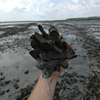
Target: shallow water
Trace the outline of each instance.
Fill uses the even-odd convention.
[[[1,84],[0,87],[1,91],[5,91],[10,90],[10,91],[8,94],[7,91],[4,95],[4,97],[0,97],[1,100],[8,100],[8,96],[10,99],[10,100],[14,100],[12,98],[15,98],[15,95],[14,94],[20,90],[22,88],[24,88],[29,85],[33,83],[34,83],[35,80],[39,77],[40,73],[39,69],[38,71],[37,69],[35,65],[36,65],[36,61],[30,56],[28,52],[24,52],[26,51],[21,48],[17,48],[18,50],[18,52],[14,51],[10,49],[6,50],[8,51],[3,53],[0,52],[0,72],[4,73],[3,74],[3,76],[0,76],[0,78],[3,77],[5,77],[4,82],[3,80],[0,82],[4,83],[6,81],[10,81],[10,83],[6,85],[5,85],[4,89]],[[17,89],[15,89],[14,84],[17,84],[19,88]],[[14,80],[18,80],[19,82],[14,81]],[[28,72],[26,75],[25,72],[28,71]],[[11,99],[10,97],[11,96]]]
[[[4,31],[0,31],[0,34],[6,33]]]
[[[31,22],[4,22],[0,23],[0,25],[13,25],[20,24],[24,24],[33,23]]]
[[[0,100],[8,100],[8,96],[9,98],[9,100],[14,100],[16,96],[20,94],[19,90],[22,88],[24,88],[29,85],[29,86],[32,85],[39,76],[41,71],[36,68],[36,61],[29,55],[30,47],[30,43],[29,38],[35,31],[40,33],[40,32],[37,27],[37,23],[38,24],[44,25],[43,26],[47,33],[48,33],[48,29],[50,26],[51,25],[55,25],[60,33],[61,35],[62,33],[64,37],[67,42],[69,43],[71,42],[75,51],[78,56],[78,57],[69,61],[69,66],[67,70],[66,68],[62,74],[66,73],[71,75],[73,72],[77,72],[75,73],[80,76],[84,76],[85,78],[89,77],[92,73],[92,69],[94,70],[98,70],[98,68],[96,65],[97,63],[95,58],[90,61],[90,60],[87,54],[87,49],[84,49],[82,46],[84,41],[84,39],[82,43],[82,37],[77,35],[78,33],[79,35],[80,30],[76,29],[77,26],[79,29],[84,28],[87,36],[90,35],[90,37],[93,36],[97,39],[100,40],[99,35],[99,30],[97,27],[100,23],[96,21],[97,22],[80,22],[74,21],[76,22],[37,22],[36,25],[33,25],[27,28],[30,29],[24,32],[21,32],[17,34],[12,36],[10,35],[7,37],[0,38],[0,45],[6,47],[4,50],[4,53],[0,52],[0,73],[2,72],[3,74],[0,78],[5,77],[5,79],[0,81],[0,87],[1,91],[6,91],[7,89],[11,90],[8,92],[4,92],[6,93],[2,96],[0,96]],[[72,88],[72,91],[76,84],[77,85],[78,85],[81,92],[84,88],[82,87],[84,86],[83,83],[78,83],[80,82],[71,85],[71,86],[66,83],[68,88]],[[65,97],[68,92],[71,93],[71,90],[67,90],[63,92],[62,93]],[[16,90],[14,86],[16,82],[19,88],[17,89]],[[93,68],[88,66],[92,62],[94,64]],[[11,82],[8,84],[4,84],[6,83],[4,82],[9,80]],[[7,23],[8,27],[12,25],[8,23]],[[16,80],[19,80],[19,82],[14,81]],[[17,28],[17,23],[15,23],[16,25]],[[15,49],[14,47],[13,45],[15,45]],[[10,47],[10,49],[7,48]],[[27,74],[24,73],[27,72]],[[69,79],[71,78],[69,77],[68,77]],[[94,25],[91,25],[92,24]],[[60,78],[59,79],[60,81]],[[78,78],[77,79],[78,81]]]

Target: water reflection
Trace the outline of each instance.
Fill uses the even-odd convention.
[[[10,80],[14,79],[19,78],[23,81],[21,82],[19,83],[22,84],[29,76],[32,80],[29,79],[30,82],[31,80],[31,82],[36,79],[37,79],[40,73],[40,72],[36,67],[36,61],[29,55],[28,50],[25,54],[25,50],[24,50],[20,48],[18,48],[18,52],[16,52],[10,49],[6,51],[8,52],[2,53],[0,51],[0,72],[3,72],[5,74],[7,81],[8,79]],[[29,70],[29,75],[28,73],[27,78],[24,76],[25,74],[24,72],[26,71]]]
[[[10,49],[6,50],[8,51],[3,53],[0,52],[0,74],[2,71],[3,75],[4,76],[0,76],[0,78],[3,77],[5,77],[4,80],[2,80],[0,81],[1,83],[6,82],[4,81],[9,81],[10,83],[6,85],[7,84],[3,83],[5,84],[4,87],[1,85],[0,86],[0,91],[4,91],[8,89],[10,90],[9,93],[6,93],[2,96],[4,97],[0,96],[0,98],[3,100],[8,100],[6,99],[10,96],[12,97],[9,99],[12,100],[14,99],[10,99],[13,98],[14,97],[15,99],[15,94],[20,92],[17,92],[22,88],[24,88],[29,85],[29,86],[34,83],[34,82],[39,76],[41,71],[37,69],[35,65],[36,65],[36,61],[29,55],[28,51],[26,51],[21,48],[17,48],[17,52]],[[16,89],[14,88],[14,84],[17,84],[18,85],[18,89]],[[17,82],[13,80],[19,80],[19,82],[15,83]],[[26,75],[25,72],[28,71],[28,72]]]
[[[8,66],[6,67],[14,66],[16,64],[20,65],[22,63],[26,62],[27,60],[31,61],[30,60],[34,63],[35,63],[35,60],[31,58],[31,57],[28,52],[24,54],[22,50],[19,50],[21,51],[14,53],[16,52],[12,50],[8,50],[8,51],[4,53],[0,52],[0,67],[3,66]]]
[[[65,36],[65,38],[69,38],[76,39],[76,36],[71,34],[69,34]]]
[[[4,32],[4,31],[0,31],[0,35],[6,32]]]

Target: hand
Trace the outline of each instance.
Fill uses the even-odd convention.
[[[67,44],[64,40],[63,36],[60,36],[58,31],[57,30],[54,26],[51,26],[49,30],[49,35],[46,33],[41,25],[38,25],[38,27],[42,34],[40,34],[36,32],[30,37],[32,49],[33,48],[35,49],[29,52],[32,57],[37,60],[37,65],[36,65],[39,70],[42,70],[43,76],[43,78],[48,78],[52,75],[56,76],[57,78],[63,70],[63,67],[65,70],[68,66],[68,60],[66,59],[71,59],[76,57],[74,50],[69,50],[72,49],[73,49],[71,43],[69,44]],[[57,69],[59,71],[53,71]],[[48,40],[52,40],[50,41],[48,43]],[[56,61],[53,60],[58,60]],[[61,68],[59,67],[62,66]],[[58,37],[59,35],[59,39]],[[41,51],[43,52],[40,52]]]
[[[61,74],[64,69],[64,68],[60,66],[60,72],[56,71],[58,70],[54,71],[53,70],[52,76],[58,78],[60,74]],[[74,49],[73,48],[71,43],[67,44],[66,42],[67,48],[65,51],[69,51],[70,49]],[[65,40],[60,41],[63,43],[64,41]]]

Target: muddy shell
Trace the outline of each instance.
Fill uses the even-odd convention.
[[[36,32],[30,37],[31,43],[31,45],[34,50],[33,50],[29,52],[32,57],[37,61],[36,67],[40,70],[42,70],[42,74],[43,72],[42,77],[45,78],[49,78],[52,74],[54,70],[58,70],[60,73],[60,67],[61,65],[64,69],[68,68],[68,59],[76,58],[78,56],[76,55],[75,54],[74,50],[70,50],[66,52],[64,51],[66,50],[68,45],[67,46],[67,42],[63,42],[62,44],[61,40],[64,39],[63,37],[59,38],[60,35],[59,34],[58,30],[53,26],[50,27],[48,35],[47,33],[46,33],[41,25],[38,25],[38,27],[40,31],[43,34],[40,34]]]

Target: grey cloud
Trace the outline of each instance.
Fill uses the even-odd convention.
[[[89,0],[89,2],[93,5],[100,5],[100,0]]]
[[[100,14],[96,13],[100,11],[100,9],[95,9],[98,7],[96,5],[96,7],[92,5],[91,6],[92,1],[87,3],[85,2],[87,1],[81,0],[74,0],[77,1],[75,4],[68,4],[67,2],[65,3],[60,4],[56,6],[51,9],[44,8],[41,12],[42,13],[44,13],[45,19],[43,20],[48,19],[52,19],[50,20],[55,19],[64,19],[72,17],[84,17],[93,16],[94,15],[95,16]],[[97,0],[93,3],[95,3],[100,0]],[[100,8],[100,6],[98,6],[99,8]],[[39,11],[38,13],[40,13]]]
[[[12,9],[12,11],[17,12],[25,12],[29,10],[25,7],[16,7]]]
[[[94,2],[94,5],[100,5],[100,1],[96,2]]]

